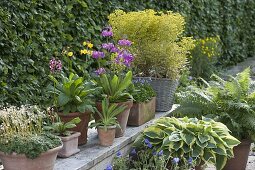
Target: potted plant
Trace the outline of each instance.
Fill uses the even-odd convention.
[[[235,76],[236,77],[230,76],[230,80],[224,80],[216,75],[212,75],[213,81],[208,82],[204,81],[207,86],[201,89],[191,86],[188,91],[179,93],[177,94],[180,104],[180,108],[179,106],[173,113],[183,116],[184,115],[200,117],[204,116],[208,116],[213,117],[217,120],[225,124],[232,132],[233,136],[241,140],[241,144],[234,148],[234,152],[235,158],[229,160],[225,168],[225,169],[229,170],[238,169],[245,169],[247,162],[250,149],[251,142],[255,140],[255,110],[254,112],[255,104],[255,93],[254,86],[255,82],[251,80],[250,75],[250,68],[248,68]]]
[[[78,137],[82,134],[79,132],[70,131],[69,129],[76,127],[76,124],[80,123],[81,119],[77,117],[66,123],[62,122],[58,116],[56,116],[56,121],[50,123],[52,123],[53,124],[46,126],[44,126],[44,129],[50,131],[56,135],[60,137],[63,144],[63,148],[58,152],[58,156],[61,157],[69,157],[79,152],[81,150],[79,149],[78,148]]]
[[[156,111],[167,111],[171,109],[173,102],[173,95],[178,85],[179,73],[186,63],[186,58],[189,53],[189,50],[193,48],[194,44],[192,39],[187,37],[183,37],[184,27],[185,22],[183,17],[180,14],[171,12],[156,12],[153,10],[149,10],[134,12],[125,12],[121,10],[117,10],[108,16],[111,27],[114,35],[113,39],[120,39],[124,37],[128,38],[133,43],[129,50],[135,55],[134,65],[135,75],[138,77],[142,77],[153,80],[150,83],[156,92],[157,96],[156,107]]]
[[[56,136],[49,133],[45,133],[42,128],[43,122],[42,123],[43,114],[35,108],[23,106],[19,111],[14,108],[10,108],[6,110],[6,113],[0,113],[1,124],[0,133],[0,158],[3,164],[4,169],[11,170],[18,170],[22,169],[31,170],[53,170],[58,151],[62,148],[62,144],[60,138]]]
[[[50,75],[51,80],[53,81],[54,85],[49,87],[49,93],[53,94],[55,109],[58,113],[58,114],[62,121],[66,123],[75,118],[78,117],[81,119],[81,122],[77,124],[78,125],[70,130],[76,131],[81,133],[78,141],[79,145],[87,143],[87,137],[88,123],[90,120],[90,116],[91,112],[94,112],[94,101],[92,100],[93,94],[98,89],[93,87],[93,83],[85,81],[84,77],[79,77],[78,75],[71,73],[68,78],[62,75],[62,81],[59,81],[54,77]]]
[[[130,92],[133,97],[134,101],[132,108],[131,108],[128,120],[128,125],[133,126],[139,126],[154,118],[155,116],[155,109],[156,101],[155,92],[149,84],[148,82],[142,79],[142,80],[135,81],[134,79],[133,84],[130,89]]]
[[[96,127],[98,132],[99,139],[100,145],[104,146],[108,146],[112,145],[115,137],[116,126],[120,128],[119,123],[117,120],[116,116],[121,113],[125,110],[125,106],[119,106],[116,104],[110,104],[108,99],[106,98],[102,100],[102,113],[98,112],[98,114],[100,118],[96,123],[91,124],[91,127]]]
[[[125,74],[125,76],[120,76],[108,74],[101,74],[99,78],[98,76],[95,80],[95,81],[98,87],[101,87],[100,95],[99,100],[103,97],[109,98],[108,99],[111,104],[115,103],[119,106],[125,106],[125,110],[121,113],[117,115],[117,120],[120,124],[120,128],[117,128],[116,131],[115,137],[120,137],[124,135],[126,128],[130,110],[133,104],[133,99],[132,95],[127,92],[128,87],[132,84],[132,72],[130,71]],[[97,102],[97,108],[99,112],[102,112],[102,107],[101,102]],[[101,118],[99,118],[96,114],[95,117],[96,121]]]
[[[139,151],[139,147],[146,145],[148,147],[152,148],[157,152],[161,150],[166,157],[168,161],[168,166],[172,168],[177,166],[181,169],[191,169],[190,164],[197,166],[196,170],[200,167],[209,163],[215,165],[217,170],[223,169],[226,163],[227,159],[233,157],[233,147],[240,143],[237,139],[230,135],[229,130],[224,124],[220,123],[208,118],[204,118],[201,120],[194,118],[190,118],[186,117],[182,118],[168,117],[164,117],[156,121],[154,125],[147,127],[137,139],[134,144],[134,145]]]

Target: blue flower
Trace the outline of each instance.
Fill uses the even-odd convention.
[[[188,160],[188,163],[191,164],[192,164],[193,160],[191,156]]]
[[[132,155],[136,155],[137,153],[134,147],[130,153]]]
[[[156,153],[158,152],[154,151],[152,152],[153,156],[156,156],[158,154]]]
[[[179,164],[177,163],[181,160],[177,157],[173,158],[172,162],[175,164]]]
[[[152,145],[148,139],[146,138],[144,141],[147,146],[147,147],[152,148]]]
[[[161,150],[158,152],[158,156],[162,156],[163,154],[163,150]]]
[[[113,168],[111,164],[107,165],[107,166],[105,170],[113,170]]]
[[[116,155],[118,158],[122,157],[122,155],[120,151],[118,151]]]

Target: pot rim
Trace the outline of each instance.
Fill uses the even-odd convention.
[[[62,141],[67,141],[72,139],[75,138],[79,137],[81,134],[80,132],[72,131],[70,132],[72,132],[71,135],[67,136],[58,136],[60,137]]]
[[[113,126],[106,126],[107,128],[105,129],[114,129],[118,126],[114,125],[111,125]],[[104,129],[104,126],[97,126],[97,128],[102,129]]]
[[[62,149],[63,145],[62,141],[61,144],[61,145],[54,148],[48,150],[44,152],[39,155],[35,159],[41,156],[43,156],[51,154],[55,152],[57,152]],[[30,159],[31,158],[27,158],[25,154],[18,154],[14,152],[10,153],[12,154],[7,154],[1,151],[0,152],[0,156],[10,157],[14,157],[18,158],[17,157]]]

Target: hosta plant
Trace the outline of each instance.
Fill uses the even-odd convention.
[[[255,98],[255,82],[251,80],[250,75],[250,68],[248,68],[243,71],[234,77],[230,75],[228,80],[225,80],[216,75],[212,75],[212,80],[208,82],[204,81],[206,87],[199,88],[192,86],[189,87],[187,91],[178,93],[177,97],[181,105],[173,112],[177,115],[185,115],[189,117],[194,117],[210,116],[223,123],[232,131],[233,135],[239,139],[251,139],[255,140]]]
[[[135,142],[134,146],[138,148],[145,143],[152,148],[157,151],[163,150],[164,155],[166,156],[171,166],[175,166],[177,162],[180,169],[184,169],[189,166],[190,160],[193,160],[197,166],[202,164],[206,164],[210,163],[215,165],[217,170],[221,170],[226,163],[227,159],[233,157],[233,147],[240,143],[237,139],[230,135],[229,130],[224,124],[220,123],[208,118],[204,118],[201,120],[194,118],[190,118],[186,117],[182,118],[169,117],[165,117],[158,120],[151,126],[146,128]]]
[[[52,95],[54,100],[54,104],[58,111],[63,111],[64,114],[67,114],[71,112],[79,112],[83,113],[86,111],[94,111],[93,106],[94,103],[92,99],[93,95],[94,92],[98,90],[98,89],[93,87],[93,83],[92,82],[88,82],[82,77],[80,77],[76,74],[71,73],[68,78],[62,75],[62,80],[58,81],[56,78],[51,75],[50,74],[50,78],[53,82],[55,86],[50,86],[48,87],[49,91]]]
[[[123,75],[116,76],[118,75],[105,74],[101,74],[99,78],[98,76],[95,80],[97,86],[101,88],[99,99],[99,100],[105,97],[109,99],[110,103],[125,102],[133,99],[132,95],[130,93],[129,94],[127,90],[132,83],[132,72],[130,71],[123,76]]]

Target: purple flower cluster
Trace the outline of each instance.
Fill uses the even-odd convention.
[[[100,68],[98,69],[94,72],[98,75],[104,74],[106,71],[104,68]]]
[[[52,58],[49,63],[49,65],[51,73],[53,73],[57,71],[61,71],[62,69],[62,64],[60,60],[56,60],[55,58]]]
[[[113,35],[112,28],[111,27],[107,27],[103,29],[101,33],[102,36],[105,37],[112,37]]]
[[[110,52],[114,53],[119,51],[120,50],[116,47],[115,46],[113,43],[103,43],[102,45],[102,49],[103,48],[109,51]]]
[[[113,170],[113,168],[111,164],[107,165],[107,166],[105,170]]]
[[[120,64],[118,63],[122,62],[126,67],[130,67],[132,62],[133,62],[134,58],[132,54],[131,54],[125,50],[123,51],[118,53],[118,55],[116,59],[116,63]]]
[[[126,39],[122,39],[118,41],[118,45],[123,46],[131,46],[132,44],[132,42]]]
[[[105,56],[104,52],[97,51],[93,51],[92,54],[92,58],[98,59],[99,58],[104,58]]]

